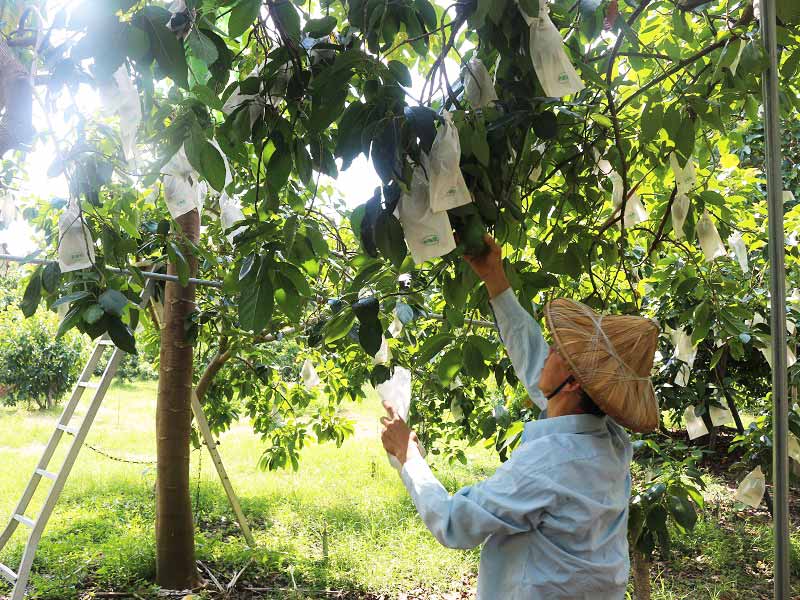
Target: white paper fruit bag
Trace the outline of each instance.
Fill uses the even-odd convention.
[[[789,434],[788,439],[788,451],[789,457],[797,463],[800,464],[800,441],[798,441],[797,437],[792,434]]]
[[[765,491],[765,477],[760,466],[758,466],[743,479],[736,491],[735,496],[735,500],[756,508],[761,504]]]
[[[164,195],[169,211],[174,219],[195,209],[202,213],[205,196],[207,192],[207,185],[199,180],[199,175],[190,164],[182,146],[178,151],[160,170],[163,175]]]
[[[473,200],[467,187],[460,167],[461,153],[459,134],[450,114],[446,110],[443,114],[444,123],[438,131],[432,146],[429,159],[430,167],[428,171],[430,183],[430,208],[435,214],[468,204]]]
[[[740,232],[735,232],[728,237],[728,243],[732,250],[733,250],[740,267],[744,273],[749,273],[749,266],[747,249]]]
[[[546,0],[539,0],[539,16],[533,17],[525,13],[520,6],[520,11],[530,28],[530,49],[531,59],[536,73],[546,96],[559,98],[581,91],[584,87],[583,82],[569,59],[560,33],[551,20]]]
[[[727,253],[724,245],[714,223],[709,214],[708,211],[704,211],[696,226],[697,236],[706,262],[711,262]]]
[[[695,407],[690,406],[685,410],[683,415],[690,441],[708,434],[708,430],[702,418],[695,414]]]
[[[320,385],[321,381],[311,360],[308,357],[304,362],[301,372],[301,378],[306,389],[311,390]]]
[[[387,381],[376,386],[376,390],[382,402],[391,405],[402,420],[407,421],[410,410],[411,402],[411,372],[402,367],[396,367],[393,376]],[[394,456],[387,453],[390,464],[398,470],[401,470],[402,466]],[[417,445],[423,458],[426,456],[426,450],[421,445]]]
[[[115,72],[112,83],[102,86],[100,91],[104,110],[107,114],[115,114],[119,115],[120,134],[124,156],[130,165],[135,165],[137,159],[136,140],[138,129],[142,119],[142,112],[138,92],[124,65]]]
[[[222,193],[219,200],[220,210],[220,219],[224,231],[228,231],[238,222],[242,221],[244,217],[239,199],[231,198],[225,193]],[[241,226],[233,230],[229,231],[225,236],[233,246],[235,237],[247,229],[247,226]]]
[[[688,196],[696,184],[696,171],[693,159],[690,157],[685,166],[681,168],[676,153],[671,151],[669,159],[671,168],[675,178],[675,182],[678,194]]]
[[[711,405],[709,408],[709,414],[711,421],[714,426],[721,426],[733,422],[733,416],[729,409]]]
[[[488,106],[498,99],[491,76],[484,64],[479,58],[472,58],[467,64],[464,69],[464,93],[467,100],[473,108],[483,108]]]
[[[435,213],[431,210],[428,180],[425,174],[425,168],[426,164],[423,157],[423,163],[414,169],[410,193],[403,194],[398,204],[397,215],[402,225],[405,237],[414,261],[418,265],[434,258],[446,255],[455,249],[456,245],[449,219],[446,212]]]
[[[71,200],[59,218],[59,241],[58,248],[59,266],[62,273],[89,268],[93,266],[95,259],[94,243],[89,230],[82,218],[78,205]]]

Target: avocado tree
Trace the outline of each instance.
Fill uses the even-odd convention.
[[[308,438],[341,442],[352,428],[335,409],[344,398],[360,398],[365,382],[381,383],[396,364],[412,368],[417,402],[410,418],[431,450],[464,460],[458,442],[488,440],[504,457],[519,439],[522,419],[531,417],[497,338],[487,334],[488,296],[459,255],[481,251],[482,232],[488,229],[504,247],[511,286],[532,314],[553,295],[569,295],[599,309],[654,315],[672,329],[690,329],[690,347],[712,356],[683,381],[698,397],[663,393],[667,407],[676,411],[703,398],[709,378],[725,396],[725,382],[770,333],[747,322],[750,311],[766,309],[764,176],[742,153],[757,128],[763,56],[751,1],[559,0],[546,7],[532,0],[473,0],[441,5],[425,0],[307,0],[85,1],[69,9],[21,1],[1,15],[4,33],[0,53],[14,69],[0,71],[3,87],[16,85],[1,123],[16,132],[10,147],[25,150],[30,114],[62,110],[67,128],[59,132],[44,118],[33,143],[51,143],[57,155],[47,174],[67,177],[71,198],[31,200],[24,216],[41,230],[54,256],[63,250],[58,218],[74,210],[90,265],[80,270],[30,274],[28,306],[68,304],[59,333],[75,329],[93,338],[107,332],[119,347],[134,353],[136,325],[161,323],[158,416],[158,584],[186,589],[196,581],[189,495],[190,396],[193,385],[220,430],[231,422],[236,397],[267,444],[261,463],[266,468],[297,466],[298,452]],[[396,211],[435,150],[436,139],[448,127],[455,128],[461,174],[472,202],[447,213],[461,245],[443,257],[415,265]],[[309,392],[286,378],[259,348],[288,334],[299,335],[319,366],[329,404],[308,415]],[[547,10],[583,88],[557,98],[537,59],[543,48],[537,28],[539,11]],[[800,106],[797,90],[800,15],[791,0],[779,0],[783,115],[790,120]],[[383,182],[359,207],[333,181],[363,154]],[[178,276],[162,293],[163,314],[138,315],[142,264]],[[97,88],[107,99],[105,115],[86,114],[79,97],[83,85]],[[5,186],[25,171],[17,153],[2,164]],[[792,287],[797,287],[797,246],[787,240]],[[223,282],[221,288],[196,288],[188,282],[194,276]],[[787,224],[797,227],[798,208],[787,203]],[[697,498],[675,491],[683,508]],[[197,353],[205,359],[202,371],[191,367]]]

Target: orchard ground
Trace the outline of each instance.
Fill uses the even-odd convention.
[[[251,523],[258,547],[251,551],[242,540],[206,450],[192,452],[192,486],[197,524],[197,554],[210,586],[198,598],[221,598],[209,572],[224,586],[243,568],[231,598],[270,598],[457,599],[473,597],[479,553],[442,549],[426,531],[380,445],[377,422],[382,410],[374,395],[364,402],[344,407],[356,423],[356,434],[342,446],[309,444],[303,452],[299,471],[261,472],[256,465],[264,445],[244,420],[221,436],[221,454]],[[146,583],[154,578],[154,466],[114,461],[84,448],[37,554],[32,598],[69,600],[98,597],[91,592],[118,592],[106,597],[155,598],[158,591]],[[771,528],[767,510],[754,510],[732,503],[734,481],[725,481],[709,472],[706,507],[694,532],[684,536],[675,531],[671,558],[658,557],[653,566],[654,599],[753,599],[771,597]],[[154,413],[157,383],[149,382],[112,387],[87,442],[113,455],[142,462],[155,459]],[[4,408],[0,410],[0,516],[9,516],[54,426],[58,414]],[[439,476],[451,492],[492,472],[498,459],[483,448],[470,448],[468,465],[449,465],[433,459]],[[17,564],[24,542],[21,532],[0,562]],[[800,576],[800,532],[793,530],[793,575]]]

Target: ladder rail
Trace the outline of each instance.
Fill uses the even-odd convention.
[[[56,427],[53,432],[38,463],[34,469],[34,473],[28,483],[15,509],[12,514],[24,514],[28,507],[36,491],[41,480],[41,476],[37,471],[46,471],[53,456],[58,447],[64,431]],[[69,400],[65,405],[57,423],[66,425],[71,419],[79,403],[85,388],[79,385],[81,381],[92,375],[97,365],[105,352],[106,345],[97,345],[94,350],[74,387]],[[0,536],[0,550],[6,545],[20,523],[12,518]]]
[[[78,456],[113,378],[124,355],[124,351],[115,348],[103,374],[101,381],[78,431],[70,445],[55,482],[51,486],[43,505],[33,527],[24,552],[15,587],[11,600],[23,600],[37,548],[45,529]]]
[[[96,416],[125,352],[115,347],[97,386],[88,386],[97,365],[110,341],[106,335],[99,341],[86,364],[60,417],[42,456],[6,528],[0,536],[0,550],[4,549],[20,522],[31,527],[19,569],[16,573],[4,564],[0,572],[7,579],[15,578],[14,586],[10,600],[23,600],[38,545]],[[44,475],[53,481],[38,516],[34,520],[23,517]],[[73,432],[74,438],[58,471],[53,475],[47,469],[65,431]],[[95,393],[77,429],[69,427],[84,390],[95,387]],[[150,280],[142,293],[140,309],[146,307],[153,293],[154,285]]]
[[[203,437],[228,499],[246,542],[251,548],[255,548],[256,545],[246,517],[243,512],[240,503],[224,466],[215,441],[201,404],[194,388],[191,394],[191,404],[198,427]]]

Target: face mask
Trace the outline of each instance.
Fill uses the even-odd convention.
[[[575,380],[573,376],[569,376],[549,394],[545,396],[547,400],[549,400],[559,394],[564,387],[568,384],[574,382]]]
[[[430,208],[435,213],[439,213],[468,204],[473,201],[467,187],[460,167],[461,153],[459,134],[448,112],[444,112],[444,123],[439,130],[431,148],[429,173],[430,179]]]
[[[429,199],[429,188],[424,168],[425,160],[423,164],[416,167],[413,174],[410,193],[403,194],[398,204],[397,215],[402,225],[405,237],[415,264],[421,264],[431,259],[443,256],[455,250],[456,245],[449,219],[446,212],[434,213],[431,209]]]
[[[735,495],[735,500],[756,508],[761,504],[765,491],[765,478],[760,465],[745,477],[737,489]]]
[[[464,93],[466,99],[472,107],[478,109],[486,107],[498,100],[492,79],[487,69],[482,61],[477,58],[472,58],[465,67],[463,79],[464,83]]]
[[[718,232],[708,212],[704,211],[703,215],[698,222],[696,227],[697,235],[706,262],[711,262],[720,257],[725,255],[726,251]]]
[[[89,230],[83,220],[79,209],[76,203],[71,200],[59,218],[59,244],[58,248],[59,266],[62,273],[89,268],[93,266],[95,259],[94,243]]]
[[[539,16],[535,18],[526,14],[520,6],[520,11],[530,28],[530,55],[537,76],[546,96],[559,98],[579,92],[585,87],[567,55],[561,35],[549,17],[549,11],[546,0],[540,0]]]

